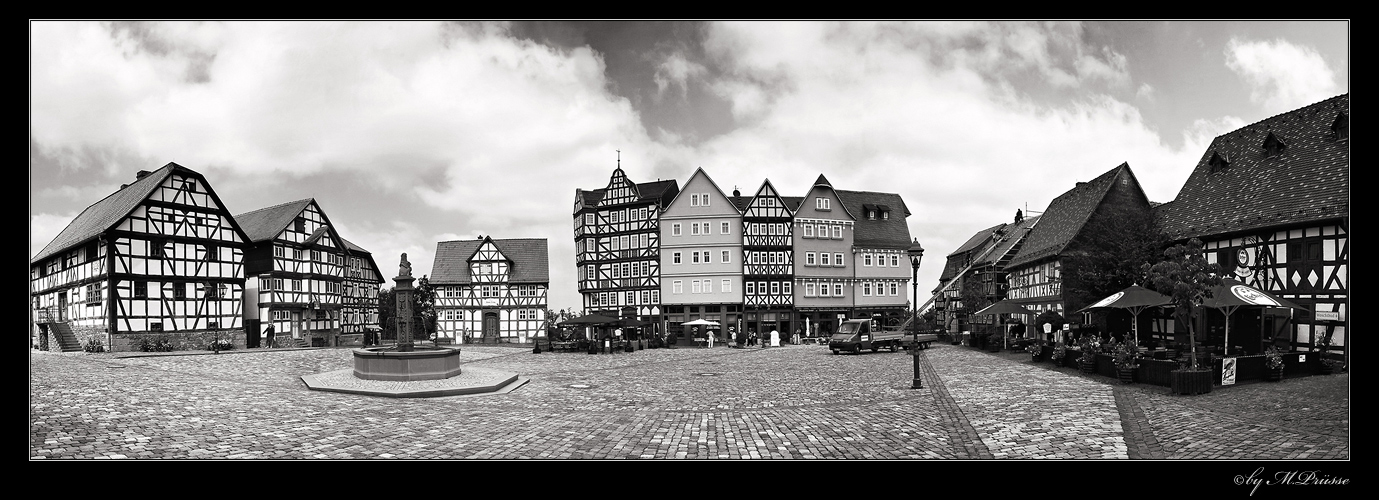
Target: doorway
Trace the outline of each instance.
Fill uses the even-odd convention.
[[[495,312],[485,312],[483,318],[483,343],[497,343],[499,334],[498,329],[498,314]]]

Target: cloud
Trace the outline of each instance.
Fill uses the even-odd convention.
[[[1310,47],[1295,45],[1283,39],[1271,41],[1254,41],[1232,38],[1224,50],[1227,67],[1239,75],[1249,87],[1251,101],[1264,106],[1275,113],[1297,108],[1338,94],[1334,73],[1320,53]]]
[[[653,79],[657,87],[657,97],[661,98],[668,89],[678,88],[680,100],[684,101],[687,96],[689,80],[706,74],[707,70],[703,65],[695,62],[689,61],[682,52],[678,51],[666,55],[656,69]]]
[[[30,235],[29,254],[32,258],[45,248],[75,217],[76,213],[64,215],[60,214],[39,213],[30,216]]]
[[[1142,83],[1136,91],[1136,97],[1145,100],[1149,102],[1153,102],[1155,98],[1154,89],[1149,83]]]

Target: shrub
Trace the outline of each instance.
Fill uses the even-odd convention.
[[[1079,359],[1080,362],[1089,363],[1095,362],[1096,358],[1096,354],[1100,346],[1099,339],[1093,335],[1084,335],[1081,339],[1080,344],[1081,356]]]
[[[1134,369],[1138,368],[1140,355],[1137,347],[1128,342],[1123,342],[1117,343],[1112,341],[1114,348],[1112,354],[1114,363],[1117,369]]]
[[[1265,352],[1265,357],[1266,367],[1272,370],[1282,369],[1285,366],[1280,351],[1274,346],[1270,346]]]
[[[92,353],[98,353],[105,352],[105,349],[100,339],[93,337],[85,342],[82,347],[85,352]]]
[[[151,337],[147,335],[141,335],[135,345],[141,352],[172,352],[174,347],[170,339],[165,335],[159,335]]]
[[[207,344],[206,350],[216,351],[217,350],[231,350],[234,348],[234,344],[231,340],[225,339],[220,339],[218,340],[214,340]]]

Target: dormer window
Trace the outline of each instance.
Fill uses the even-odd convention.
[[[871,220],[875,220],[876,218],[876,212],[875,210],[872,210],[868,211],[868,219]]]
[[[1208,162],[1211,174],[1213,173],[1224,170],[1229,167],[1230,163],[1226,156],[1224,156],[1214,151]]]
[[[1337,141],[1348,140],[1348,115],[1344,113],[1340,113],[1331,126],[1332,134],[1332,138]]]
[[[1278,156],[1285,151],[1287,146],[1284,142],[1271,132],[1270,131],[1263,144],[1265,157],[1269,158]]]

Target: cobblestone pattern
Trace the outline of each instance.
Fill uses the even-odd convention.
[[[254,350],[218,355],[124,357],[113,354],[30,354],[30,458],[57,458],[508,459],[519,458],[862,459],[958,459],[972,433],[953,427],[965,421],[993,458],[1126,458],[1136,436],[1124,429],[1112,387],[1092,377],[1043,368],[962,347],[938,346],[925,352],[925,389],[912,390],[911,358],[902,352],[835,356],[817,345],[762,349],[659,349],[617,354],[551,353],[535,355],[526,349],[465,346],[462,356],[471,365],[516,372],[532,381],[511,394],[478,398],[392,399],[306,390],[299,377],[350,367],[350,349]],[[1348,400],[1328,399],[1321,387],[1348,386],[1347,375],[1274,383],[1274,389],[1315,384],[1280,393],[1245,386],[1220,389],[1202,397],[1174,397],[1162,388],[1127,387],[1168,458],[1349,458]],[[1260,405],[1273,397],[1278,407]]]
[[[920,367],[923,384],[932,392],[938,412],[949,432],[949,437],[955,456],[961,459],[989,459],[994,457],[983,441],[979,433],[971,424],[963,413],[961,408],[952,397],[942,379],[934,369],[928,358],[926,349],[920,353]]]
[[[1136,397],[1136,392],[1119,387],[1115,387],[1114,394],[1116,404],[1120,414],[1121,424],[1127,446],[1128,457],[1132,459],[1165,459],[1166,455]]]

